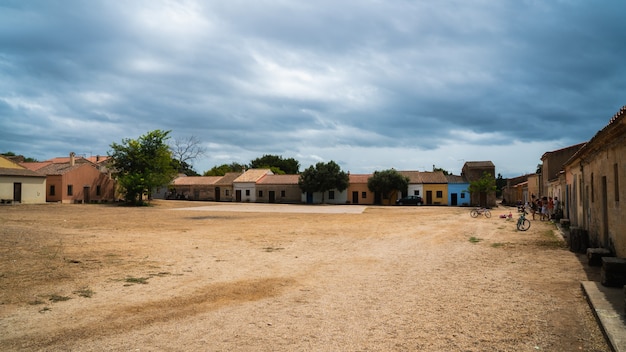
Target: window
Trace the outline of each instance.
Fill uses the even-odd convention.
[[[461,195],[461,199],[464,199],[465,197],[465,192],[462,192]]]
[[[55,185],[51,185],[50,188],[49,192],[50,196],[55,196]]]
[[[418,190],[414,190],[414,195],[419,196],[420,195],[420,191]]]
[[[335,199],[335,195],[334,191],[329,191],[329,199]]]
[[[439,198],[443,198],[443,192],[441,191],[436,191],[436,197]]]
[[[264,191],[260,190],[258,192],[258,197],[261,198],[263,197],[263,192]]]
[[[364,199],[368,198],[367,197],[367,192],[362,192],[361,198]]]
[[[245,194],[246,196],[250,196],[250,190],[248,190],[250,189],[246,190]]]
[[[619,201],[619,180],[618,165],[619,164],[615,163],[613,168],[614,170],[614,175],[615,201]]]
[[[284,197],[282,198],[286,197],[286,191],[285,190],[281,190],[281,197]]]
[[[225,192],[225,196],[229,196],[230,194],[230,193],[228,189],[226,189]]]
[[[68,196],[72,196],[73,194],[73,185],[68,185],[67,188],[67,194]]]
[[[102,186],[98,185],[96,187],[96,194],[97,196],[101,196],[101,187]]]

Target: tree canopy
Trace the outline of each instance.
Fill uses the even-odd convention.
[[[227,173],[232,172],[242,172],[244,171],[246,167],[245,165],[234,162],[230,164],[223,164],[219,166],[215,166],[209,170],[204,172],[203,176],[223,176]]]
[[[408,187],[409,181],[408,177],[404,176],[392,168],[388,170],[380,171],[375,171],[372,176],[368,180],[368,189],[373,192],[378,193],[382,196],[382,199],[390,199],[391,192],[406,191]]]
[[[121,144],[112,143],[109,155],[125,200],[130,203],[136,205],[143,204],[143,195],[148,193],[155,188],[169,184],[176,175],[176,170],[173,166],[171,150],[165,142],[169,137],[170,131],[154,130],[136,139],[123,139]]]
[[[492,174],[487,172],[484,172],[480,179],[470,182],[468,191],[472,194],[486,195],[492,192],[495,192],[497,188],[496,185],[496,181]],[[481,206],[486,206],[486,204],[481,204],[487,199],[479,195]]]
[[[187,138],[175,139],[169,147],[172,153],[172,157],[174,162],[174,168],[176,168],[179,173],[183,173],[188,176],[196,176],[200,175],[193,169],[192,161],[206,153],[206,148],[202,146],[200,140],[195,136],[191,136]]]
[[[328,191],[336,189],[340,192],[344,191],[349,186],[349,177],[347,173],[341,170],[340,166],[332,160],[327,163],[319,162],[314,166],[312,165],[301,173],[298,182],[300,189],[304,192],[322,192],[322,201],[324,204],[324,193]]]
[[[275,155],[263,155],[262,157],[252,160],[249,165],[250,168],[267,168],[272,170],[276,174],[298,174],[300,165],[296,159],[292,158],[286,158],[286,159],[281,156]]]

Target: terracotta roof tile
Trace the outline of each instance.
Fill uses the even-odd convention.
[[[267,175],[257,182],[259,184],[285,185],[298,185],[299,175],[287,174],[283,175]]]
[[[354,184],[360,183],[363,184],[367,184],[369,178],[372,177],[372,174],[350,174],[349,177],[349,183]]]
[[[23,169],[17,168],[0,168],[0,175],[5,176],[17,176],[36,177],[40,177],[45,178],[46,176],[42,174],[32,170],[21,168]]]
[[[261,179],[263,177],[267,175],[271,175],[273,174],[270,169],[249,169],[240,176],[236,178],[233,182],[255,182],[255,183]]]
[[[182,176],[184,177],[179,177],[175,179],[172,183],[174,185],[180,185],[178,186],[187,185],[213,185],[223,177],[221,176]]]

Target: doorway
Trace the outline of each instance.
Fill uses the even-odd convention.
[[[13,192],[13,201],[16,202],[21,203],[22,199],[22,183],[14,183]]]

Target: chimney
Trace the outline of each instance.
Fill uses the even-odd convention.
[[[70,152],[69,157],[70,166],[74,166],[75,164],[75,154],[74,152]]]
[[[96,162],[97,164],[100,160],[100,156],[98,155],[96,155]]]

